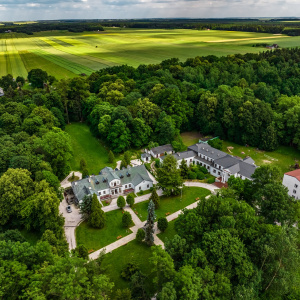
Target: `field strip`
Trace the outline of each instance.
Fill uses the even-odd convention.
[[[0,76],[4,76],[7,75],[6,60],[6,56],[5,52],[1,52],[0,55]]]
[[[12,75],[15,77],[20,76],[27,77],[27,71],[19,54],[14,44],[13,39],[10,39],[6,41],[6,44],[9,57],[10,65],[11,65]]]
[[[54,54],[52,54],[43,50],[32,50],[33,53],[42,57],[76,74],[79,74],[84,73],[88,75],[92,73],[94,71],[93,70],[83,65],[78,64]]]
[[[292,38],[289,36],[272,36],[270,37],[264,37],[250,38],[234,39],[221,40],[213,41],[205,41],[205,43],[216,43],[229,42],[242,41],[255,40],[266,39],[270,39],[287,38]]]

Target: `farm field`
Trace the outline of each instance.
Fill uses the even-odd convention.
[[[153,64],[169,58],[176,57],[183,61],[190,57],[210,55],[220,56],[238,53],[257,52],[264,51],[264,48],[251,47],[255,43],[275,43],[282,47],[293,47],[300,46],[300,37],[292,37],[261,33],[221,31],[202,31],[182,29],[171,30],[155,29],[133,29],[108,28],[103,32],[72,33],[65,31],[38,32],[30,36],[22,33],[0,33],[0,76],[10,73],[15,77],[19,75],[26,76],[28,71],[39,66],[49,73],[57,78],[68,78],[83,73],[88,75],[97,70],[115,65],[126,64],[136,67],[141,64]]]

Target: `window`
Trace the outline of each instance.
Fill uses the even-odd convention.
[[[190,162],[192,162],[192,159],[190,159]]]
[[[149,188],[149,184],[148,183],[147,188]]]
[[[216,173],[216,170],[213,170],[213,173]]]
[[[220,171],[219,173],[218,171],[218,175],[221,175]]]
[[[125,185],[125,188],[127,188],[127,185]]]
[[[114,182],[114,186],[116,186],[116,182]]]
[[[296,188],[298,188],[298,185],[296,184],[293,186]]]
[[[131,184],[129,184],[128,187],[131,187]]]
[[[293,198],[295,198],[295,195],[292,195]]]
[[[293,193],[296,194],[296,190],[293,190]]]
[[[139,190],[141,190],[141,187],[139,187]]]
[[[101,191],[99,191],[99,195],[101,195]]]
[[[107,194],[106,193],[106,191],[103,191],[103,195]]]

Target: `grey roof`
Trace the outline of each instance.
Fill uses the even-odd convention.
[[[255,164],[255,162],[251,157],[247,157],[243,159],[243,161],[249,164]]]
[[[214,148],[207,144],[203,143],[198,143],[200,144],[196,144],[189,147],[187,148],[189,149],[196,152],[209,157],[215,160],[226,156],[228,154],[224,152]]]
[[[195,157],[195,155],[194,151],[188,150],[189,151],[180,152],[172,154],[175,159],[178,160],[189,158]],[[167,156],[165,156],[161,157],[162,160],[165,160],[163,159]]]
[[[147,153],[142,153],[141,156],[142,158],[151,157],[151,155]]]
[[[144,181],[152,181],[148,174],[148,173],[144,165],[139,166],[116,171],[111,168],[107,167],[100,171],[101,175],[94,175],[84,179],[72,182],[72,186],[74,193],[78,200],[82,200],[85,195],[94,194],[94,193],[98,195],[100,190],[104,190],[109,188],[109,182],[115,179],[119,179],[121,181],[121,185],[131,183],[135,186]]]
[[[167,144],[165,145],[159,146],[151,149],[151,150],[155,155],[158,154],[164,153],[166,152],[173,151],[173,148],[171,144]]]
[[[240,172],[239,173],[244,176],[248,178],[251,178],[257,167],[257,166],[253,165],[255,164],[250,164],[242,161],[242,162],[239,163],[240,168]]]
[[[226,154],[227,155],[223,157],[215,160],[214,163],[219,165],[223,167],[224,168],[228,168],[240,162],[240,161],[242,161],[237,158],[230,155]]]

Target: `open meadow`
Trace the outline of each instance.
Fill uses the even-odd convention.
[[[83,73],[88,75],[97,70],[116,65],[126,64],[136,67],[141,64],[152,64],[159,63],[163,60],[174,57],[178,58],[183,61],[190,57],[210,55],[220,56],[239,53],[243,54],[249,52],[260,52],[266,49],[252,46],[257,43],[277,44],[281,47],[293,47],[300,46],[300,37],[293,37],[282,35],[276,35],[264,33],[221,31],[204,31],[181,29],[172,30],[158,29],[145,29],[107,28],[104,32],[71,33],[67,31],[52,31],[35,33],[31,35],[20,33],[0,33],[0,77],[9,73],[15,77],[19,75],[26,77],[30,70],[38,67],[43,69],[58,79],[72,77]]]

